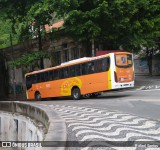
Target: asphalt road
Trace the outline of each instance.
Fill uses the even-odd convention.
[[[51,109],[56,112],[65,120],[67,129],[67,135],[68,141],[81,141],[79,145],[75,142],[71,142],[69,149],[74,150],[85,150],[96,149],[94,146],[99,146],[97,149],[122,150],[140,150],[144,149],[151,150],[152,148],[148,147],[141,141],[160,141],[160,95],[160,89],[144,90],[134,90],[115,91],[103,93],[103,95],[97,98],[91,99],[83,99],[76,101],[69,98],[61,98],[37,102],[33,101],[31,102],[43,105],[49,109]],[[139,146],[134,145],[134,147],[130,148],[126,146],[118,147],[114,146],[116,145],[115,141],[121,141],[122,146],[125,141],[140,141],[137,145]],[[101,145],[109,145],[105,141],[110,141],[113,143],[109,143],[110,148],[104,147],[102,149]],[[87,146],[79,147],[86,142],[87,140]],[[156,146],[158,146],[152,142],[149,144]],[[159,150],[160,148],[159,146],[158,148],[153,150]]]
[[[134,90],[112,91],[103,93],[103,95],[98,97],[99,98],[95,98],[89,99],[91,98],[86,99],[82,99],[77,101],[72,99],[71,97],[63,98],[55,98],[51,100],[47,100],[39,102],[35,101],[34,102],[47,105],[60,105],[73,106],[90,107],[102,109],[105,109],[113,111],[120,111],[126,113],[134,114],[139,116],[148,118],[158,120],[160,121],[160,89],[144,90],[136,90],[132,89]]]

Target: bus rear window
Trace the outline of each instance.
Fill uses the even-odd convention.
[[[128,54],[118,54],[115,56],[116,66],[119,67],[131,67],[133,63],[132,62],[132,55]]]

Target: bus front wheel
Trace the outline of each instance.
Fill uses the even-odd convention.
[[[36,100],[41,101],[42,100],[41,96],[42,95],[38,92],[35,93],[35,98]]]
[[[79,100],[81,96],[80,91],[80,89],[76,87],[77,88],[73,88],[72,91],[72,98],[75,100]]]

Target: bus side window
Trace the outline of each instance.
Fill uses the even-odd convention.
[[[41,82],[41,77],[39,72],[37,75],[37,83]]]
[[[64,68],[58,70],[58,75],[59,75],[57,79],[63,79],[64,78],[63,69]]]
[[[94,61],[90,62],[88,62],[88,73],[90,74],[95,73],[95,68]]]
[[[31,88],[32,86],[32,76],[26,76],[26,86],[27,90]]]
[[[68,78],[69,76],[69,68],[67,67],[65,68],[63,68],[63,78]]]
[[[45,73],[45,81],[49,81],[49,72],[45,72],[44,75]]]
[[[81,72],[80,65],[76,65],[75,68],[75,76],[80,76],[81,74]]]
[[[54,72],[54,70],[50,70],[52,71],[49,71],[48,75],[48,79],[49,81],[53,80]]]
[[[102,71],[108,71],[108,66],[109,66],[108,62],[108,58],[103,58],[102,61]]]
[[[102,72],[102,59],[99,59],[95,61],[95,72],[98,72],[96,73],[101,72]]]
[[[107,57],[107,72],[109,70],[110,66],[110,57]]]
[[[75,66],[71,66],[70,69],[70,77],[72,77],[76,76],[76,71],[75,73],[76,69],[75,71]]]
[[[84,75],[88,74],[88,64],[87,63],[83,63],[82,65],[81,63],[82,75]]]
[[[37,75],[35,74],[33,75],[32,76],[32,84],[37,83]]]
[[[41,82],[45,82],[48,81],[48,72],[43,72],[41,75]]]
[[[41,73],[41,82],[45,82],[45,74],[43,73]]]
[[[54,75],[53,79],[55,80],[59,79],[59,71],[58,70],[54,70]]]
[[[80,65],[74,65],[76,66],[71,66],[70,69],[70,77],[80,76],[81,74]]]

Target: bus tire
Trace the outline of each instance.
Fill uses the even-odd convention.
[[[81,97],[80,89],[77,87],[76,87],[72,89],[72,98],[75,100],[79,100]]]
[[[39,92],[36,92],[35,95],[35,100],[41,101],[42,100],[41,95]]]

